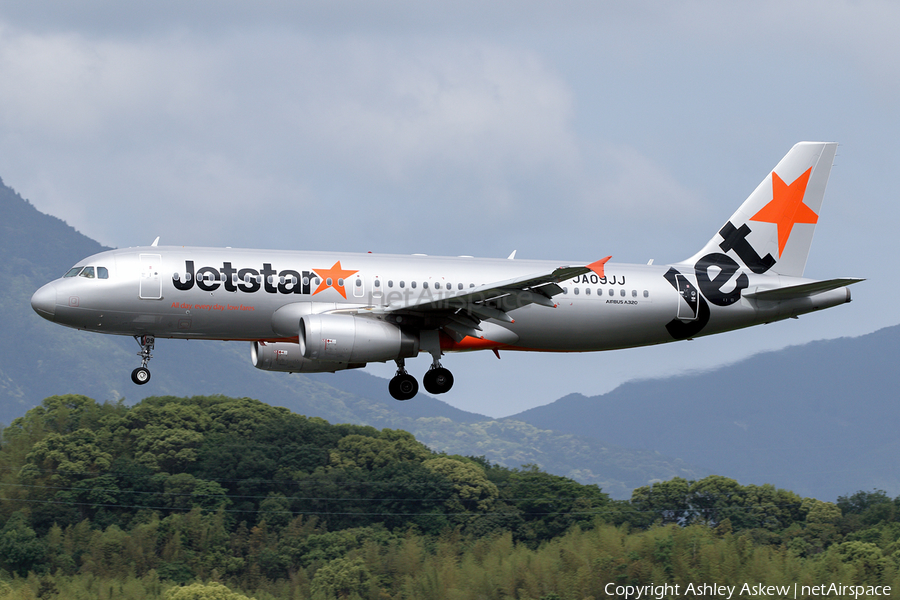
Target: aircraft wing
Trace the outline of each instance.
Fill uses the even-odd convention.
[[[495,282],[464,290],[437,293],[391,303],[384,312],[411,314],[428,317],[433,316],[444,316],[444,330],[460,339],[468,335],[481,338],[479,323],[487,319],[495,319],[511,323],[515,321],[507,312],[531,304],[537,304],[553,308],[557,305],[551,298],[563,291],[559,283],[590,272],[604,276],[604,266],[611,256],[586,265],[562,266],[548,272],[532,274],[508,280]]]
[[[745,294],[744,297],[749,299],[762,300],[777,301],[810,296],[847,286],[865,280],[858,278],[838,278],[834,279],[814,282],[779,288],[763,290]]]

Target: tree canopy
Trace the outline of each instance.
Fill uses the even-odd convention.
[[[826,572],[845,581],[900,583],[900,524],[895,519],[900,502],[879,491],[855,493],[830,504],[767,485],[745,485],[718,475],[694,481],[677,477],[635,489],[631,501],[613,501],[598,488],[546,473],[533,464],[510,470],[479,458],[434,453],[405,431],[328,423],[249,399],[218,396],[149,398],[131,407],[72,395],[51,397],[3,430],[0,454],[0,600],[29,592],[35,597],[209,598],[296,597],[319,599],[445,597],[452,588],[461,596],[540,598],[547,595],[604,597],[599,582],[698,581],[711,576],[724,583],[752,575],[741,566],[755,560],[752,576],[775,584],[804,573],[819,582]]]

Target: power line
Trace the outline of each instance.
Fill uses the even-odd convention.
[[[276,496],[266,495],[249,495],[182,492],[132,490],[112,488],[75,487],[40,485],[0,483],[0,487],[7,487],[31,489],[42,489],[66,491],[74,491],[92,493],[135,494],[194,497],[209,497],[235,499],[261,499],[280,498]],[[311,497],[283,496],[282,499],[301,501],[360,501],[364,502],[387,501],[430,501],[441,502],[461,499],[457,497],[415,498],[400,497],[374,498],[352,497],[348,498],[334,497]],[[586,496],[569,497],[543,498],[526,497],[522,498],[508,497],[497,497],[498,500],[507,501],[590,500],[594,499]],[[448,488],[453,484],[447,484]]]
[[[456,516],[471,517],[495,516],[518,517],[525,515],[600,515],[603,511],[568,511],[546,512],[472,512],[452,513],[412,512],[403,513],[391,512],[347,512],[325,511],[304,511],[229,509],[218,507],[213,509],[196,506],[190,507],[164,507],[140,505],[132,505],[50,500],[4,498],[7,501],[56,505],[87,506],[95,508],[129,508],[151,510],[189,512],[196,509],[205,510],[212,512],[267,514],[314,515],[353,516]]]
[[[313,485],[317,486],[328,485],[335,485],[369,487],[383,486],[393,488],[417,485],[433,487],[436,483],[434,479],[426,480],[405,479],[403,484],[392,481],[340,481],[319,479],[313,475],[306,479],[267,479],[255,478],[233,479],[202,478],[202,481],[210,481],[218,483],[229,483],[236,484],[251,483],[255,485],[263,484],[280,485]],[[30,468],[27,473],[58,474],[72,476],[100,477],[106,475],[133,477],[133,473],[118,471],[104,471],[96,473],[84,473],[55,469],[48,469]],[[566,477],[540,472],[541,476],[565,480],[571,484],[583,488],[596,488],[598,492],[603,493],[597,484],[582,484]],[[486,480],[499,488],[520,485],[522,482],[495,482]],[[21,468],[17,469],[10,467],[0,467],[0,471],[21,472]],[[520,471],[516,474],[521,474],[527,477],[531,473],[527,471]],[[153,475],[160,474],[171,474],[163,472],[152,472]],[[452,485],[451,481],[446,485]]]

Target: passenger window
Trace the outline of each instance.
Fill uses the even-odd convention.
[[[563,287],[563,292],[564,294],[568,294],[568,289],[567,287]]]
[[[469,288],[474,288],[475,286],[475,284],[474,283],[470,283],[469,286]]]
[[[399,287],[402,288],[406,287],[405,286],[405,283],[402,279],[399,283]]]
[[[393,282],[392,280],[388,280],[387,285],[387,287],[392,288],[393,286]]]
[[[449,290],[453,289],[452,288],[452,285],[448,282],[446,285],[446,289]]]
[[[423,282],[423,289],[428,289],[428,282],[426,281],[427,282]]]
[[[579,295],[579,288],[577,287],[575,288],[574,289],[574,293],[575,295]]]
[[[586,295],[590,295],[591,291],[590,293],[590,288],[586,288],[585,293]]]
[[[637,290],[632,290],[632,297],[637,297],[637,294],[638,296]]]
[[[90,278],[94,278],[95,276],[94,267],[90,266],[85,268],[81,271],[80,275],[81,277]]]
[[[411,285],[411,288],[415,289],[417,285],[417,282],[413,281],[412,281],[410,285]]]
[[[381,284],[379,279],[376,279],[374,282],[374,287],[379,288],[381,287]],[[357,284],[360,285],[361,285],[361,280],[357,280]]]
[[[310,282],[309,279],[309,277],[303,277],[303,278],[302,282],[304,286],[308,286]]]
[[[613,289],[609,289],[608,294],[610,297],[614,296],[614,291]]]
[[[463,286],[464,287],[462,283],[460,283],[459,282],[457,290],[458,289],[459,290],[463,290]]]
[[[65,277],[74,277],[78,275],[82,269],[83,267],[79,266],[78,267],[74,267],[67,272],[64,276]]]
[[[620,292],[620,296],[624,297],[626,294],[625,290],[623,289],[621,289]]]
[[[103,279],[108,279],[109,276],[107,268],[100,266],[101,267],[97,267],[97,274],[98,278]]]
[[[643,292],[643,296],[644,298],[648,298],[649,296],[649,294],[648,290],[644,290]]]

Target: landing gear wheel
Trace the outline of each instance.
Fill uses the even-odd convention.
[[[404,401],[412,398],[418,393],[418,383],[412,375],[405,374],[399,374],[392,378],[389,383],[389,391],[392,397],[398,400]]]
[[[440,394],[448,392],[454,383],[454,379],[452,374],[448,369],[441,367],[437,367],[429,370],[423,377],[423,384],[426,390],[432,394]]]
[[[131,376],[132,380],[135,384],[141,385],[145,384],[149,381],[151,376],[150,372],[147,368],[143,367],[138,367],[133,371]]]
[[[133,336],[136,341],[140,346],[141,350],[138,354],[142,360],[141,366],[135,369],[132,373],[131,377],[133,382],[138,385],[144,385],[149,381],[151,376],[149,371],[147,365],[152,356],[152,352],[155,344],[155,337],[151,335],[143,335],[141,336]]]

